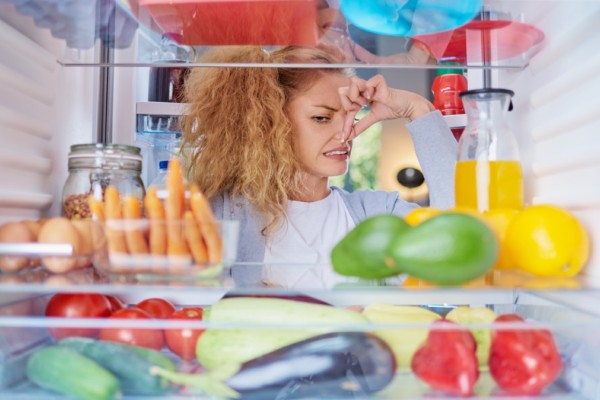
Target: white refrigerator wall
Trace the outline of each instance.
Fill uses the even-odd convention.
[[[527,2],[528,9],[520,15],[518,10],[525,11],[517,2],[508,2],[506,8],[510,8],[513,19],[533,24],[544,32],[545,40],[542,50],[532,59],[529,66],[521,71],[502,70],[493,75],[498,79],[498,86],[515,90],[514,109],[509,115],[512,129],[519,143],[525,171],[526,197],[530,204],[555,204],[572,210],[584,222],[594,244],[600,243],[600,54],[598,50],[600,11],[600,1],[577,1],[557,3]],[[600,254],[592,248],[591,258],[585,271],[588,275],[600,276]],[[537,3],[537,13],[531,13],[533,4]],[[526,15],[530,18],[524,21],[522,15]]]
[[[0,215],[0,220],[33,218],[60,213],[62,187],[67,175],[67,153],[71,144],[91,142],[93,137],[95,116],[97,70],[93,68],[63,68],[55,61],[67,51],[64,41],[54,39],[47,31],[37,28],[30,18],[19,15],[10,4],[0,4],[0,86]]]
[[[490,2],[501,11],[509,11],[514,19],[537,25],[546,35],[544,46],[525,70],[493,70],[493,85],[513,89],[515,110],[510,114],[512,128],[519,142],[525,171],[526,195],[529,203],[551,203],[570,208],[582,219],[595,243],[600,241],[600,139],[600,56],[597,31],[600,18],[600,2],[596,0],[568,2],[527,1]],[[59,214],[61,207],[61,190],[67,175],[67,153],[71,144],[93,141],[95,131],[99,67],[63,67],[55,61],[68,51],[63,41],[52,38],[46,30],[37,29],[30,18],[17,14],[11,5],[0,3],[0,113],[0,220],[31,218]],[[114,68],[112,120],[113,142],[132,143],[135,135],[135,100],[143,100],[146,88],[138,84],[147,81],[147,68]],[[593,253],[586,270],[588,274],[600,276],[600,255]],[[482,84],[476,70],[468,72],[470,83]],[[116,57],[128,57],[127,51]]]

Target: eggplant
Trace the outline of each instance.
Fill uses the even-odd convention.
[[[297,399],[307,397],[319,398],[326,397],[342,397],[367,396],[384,388],[393,380],[396,369],[396,362],[390,347],[382,340],[373,334],[362,332],[346,332],[342,333],[328,333],[286,346],[265,355],[243,363],[239,371],[224,381],[227,386],[239,393],[243,399]]]
[[[394,378],[396,367],[394,355],[388,345],[375,335],[362,332],[346,332],[344,333],[329,333],[307,339],[279,349],[243,364],[239,371],[224,381],[226,385],[241,394],[243,399],[295,399],[307,397],[362,397],[376,392],[387,386]]]
[[[277,294],[265,293],[239,292],[232,291],[228,291],[221,299],[232,298],[246,297],[253,298],[274,298],[288,300],[298,301],[302,302],[315,304],[326,305],[331,306],[331,304],[324,301],[302,293],[298,292],[289,292]]]
[[[199,389],[208,394],[212,394],[209,389],[219,388],[221,394],[228,394],[227,390],[234,390],[226,397],[236,397],[247,400],[270,399],[284,400],[306,398],[343,398],[366,397],[384,388],[393,380],[396,370],[395,358],[391,349],[383,340],[371,333],[359,332],[339,332],[319,335],[278,349],[259,357],[243,363],[229,376],[223,377],[217,382],[210,376],[178,373],[159,369],[155,373],[174,383],[183,385],[190,389]]]

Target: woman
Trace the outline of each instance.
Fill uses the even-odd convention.
[[[268,53],[256,47],[236,47],[210,51],[202,61],[210,63],[303,63],[318,64],[319,68],[270,67],[195,68],[187,80],[185,94],[189,105],[188,116],[184,122],[183,146],[194,151],[189,154],[190,177],[211,200],[215,215],[220,219],[236,219],[240,221],[240,239],[237,261],[273,263],[329,263],[330,249],[363,218],[380,213],[405,214],[418,205],[403,201],[397,192],[361,191],[350,193],[328,185],[328,177],[344,174],[347,168],[354,138],[375,122],[396,118],[407,118],[413,121],[408,124],[429,187],[432,207],[449,207],[453,205],[453,175],[456,143],[440,115],[426,99],[414,93],[388,88],[384,79],[379,75],[365,81],[354,76],[352,70],[330,67],[344,58],[329,49],[287,47]],[[355,124],[356,114],[368,103],[371,112]]]

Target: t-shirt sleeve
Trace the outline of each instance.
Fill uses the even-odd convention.
[[[454,175],[457,151],[457,143],[440,112],[436,110],[424,116],[413,121],[406,125],[411,135],[419,162],[429,189],[430,206],[445,209],[454,207]]]

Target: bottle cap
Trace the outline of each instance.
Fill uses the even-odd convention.
[[[168,169],[169,161],[167,160],[163,160],[159,161],[159,168],[160,170],[164,170]]]

